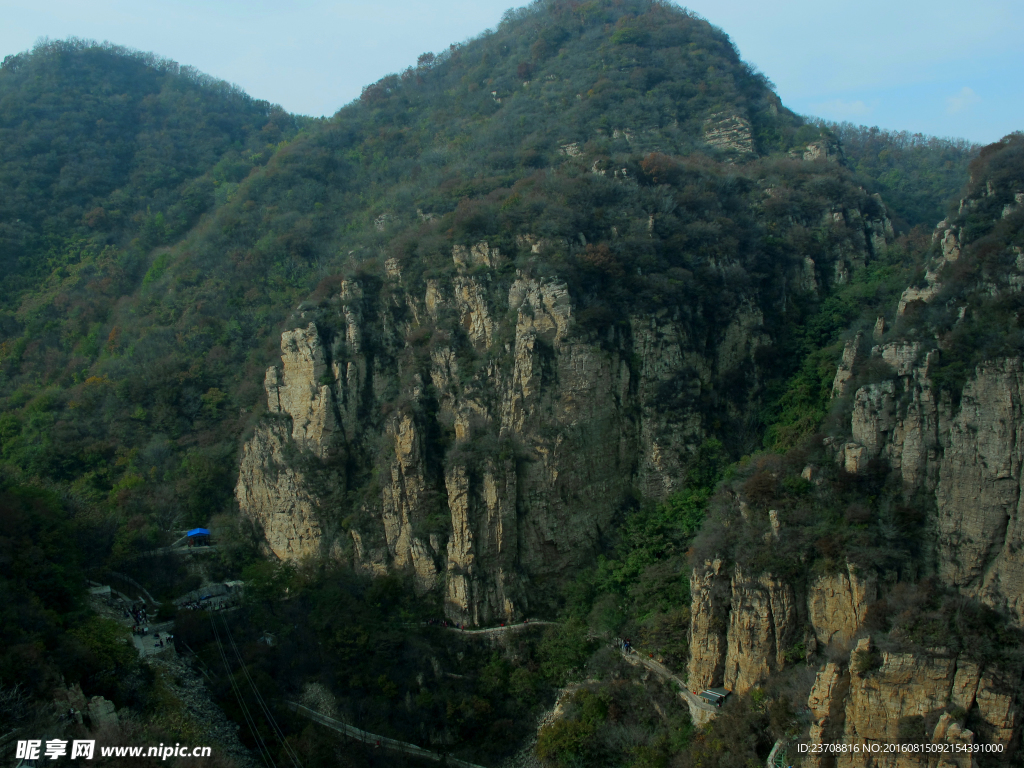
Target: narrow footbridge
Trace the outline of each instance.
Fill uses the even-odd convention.
[[[446,755],[431,751],[410,743],[400,741],[365,731],[332,718],[295,702],[289,701],[285,703],[291,710],[346,736],[367,744],[378,745],[382,748],[458,768],[482,768],[484,767]]]

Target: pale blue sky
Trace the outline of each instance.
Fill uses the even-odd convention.
[[[744,59],[759,67],[774,82],[785,105],[802,114],[988,143],[1024,126],[1024,6],[1021,0],[870,0],[842,4],[813,1],[694,0],[687,6],[730,34]],[[76,36],[103,40],[156,53],[241,86],[253,96],[279,103],[291,111],[315,115],[330,114],[359,95],[362,86],[414,63],[419,53],[440,50],[496,26],[511,0],[384,0],[372,3],[343,0],[82,0],[0,0],[0,56],[29,49],[38,38]]]

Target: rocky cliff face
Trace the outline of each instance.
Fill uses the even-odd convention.
[[[941,576],[949,583],[1014,616],[1019,624],[1024,624],[1024,531],[1022,527],[1022,450],[1024,365],[1019,358],[994,361],[980,366],[963,391],[960,410],[948,427],[948,446],[942,456],[936,498],[938,509],[938,548]]]
[[[730,607],[729,580],[719,559],[711,563],[706,563],[703,568],[695,568],[690,578],[691,600],[691,619],[689,643],[691,653],[688,668],[688,684],[691,690],[698,693],[705,688],[717,686],[724,677],[724,664],[727,645],[726,638]]]
[[[724,666],[724,684],[727,689],[739,693],[745,692],[785,665],[787,652],[796,642],[798,634],[796,599],[791,586],[769,574],[751,577],[738,565],[732,578],[732,590],[726,656]]]
[[[903,502],[925,510],[927,520],[922,568],[963,601],[981,600],[1010,624],[1024,627],[1024,569],[1021,525],[1024,362],[1016,350],[1014,318],[1024,283],[1024,263],[1017,243],[1023,222],[1018,216],[1016,192],[974,180],[975,193],[961,201],[959,214],[937,226],[923,284],[908,287],[891,309],[892,329],[880,318],[870,341],[861,332],[847,342],[833,384],[833,398],[842,398],[850,415],[848,435],[826,440],[838,465],[853,476],[865,477],[887,471]],[[876,649],[864,626],[871,603],[885,592],[871,575],[852,572],[819,579],[809,600],[810,619],[819,643],[861,637],[849,660],[820,666],[807,703],[813,719],[810,741],[875,747],[898,742],[952,746],[960,750],[927,756],[878,752],[812,757],[811,764],[835,766],[977,766],[969,748],[977,743],[1001,750],[995,761],[1005,761],[1014,753],[1019,737],[1019,671],[972,653],[973,642],[992,642],[992,628],[978,628],[977,638],[967,638],[959,653],[940,647],[904,651]],[[1006,341],[978,350],[984,336],[1005,321],[1013,328]],[[837,621],[826,603],[844,606],[848,621]],[[892,632],[889,647],[910,648],[898,632]]]
[[[433,589],[441,576],[448,613],[454,620],[477,623],[523,615],[530,607],[524,580],[558,577],[591,552],[631,482],[661,496],[674,488],[688,453],[703,438],[701,417],[687,410],[663,413],[655,404],[659,389],[689,366],[696,371],[691,385],[698,393],[713,382],[713,367],[697,353],[680,318],[630,318],[604,346],[575,336],[572,302],[565,285],[516,276],[499,300],[490,282],[495,276],[459,275],[448,283],[431,279],[422,297],[409,295],[397,283],[383,286],[374,298],[358,283],[346,284],[331,310],[332,332],[312,322],[282,335],[282,364],[267,370],[268,412],[282,419],[263,422],[244,450],[237,496],[243,510],[263,525],[269,545],[280,558],[345,549],[347,535],[356,567],[377,572],[383,567],[412,571],[421,590]],[[374,450],[370,463],[379,490],[354,511],[364,520],[341,533],[340,515],[325,509],[308,475],[315,474],[334,498],[347,486],[345,457]],[[736,317],[723,330],[732,342],[722,367],[748,365],[758,342],[759,314],[753,309]],[[461,272],[472,259],[495,258],[483,243],[467,252],[457,249],[452,259]],[[282,458],[286,444],[304,461]]]
[[[283,421],[260,424],[254,435],[243,447],[239,476],[235,491],[240,506],[251,514],[252,518],[262,529],[270,550],[279,558],[296,560],[305,557],[319,555],[322,533],[318,515],[319,499],[307,489],[303,472],[290,467],[285,451],[289,443],[290,425]]]
[[[292,429],[291,438],[298,445],[323,458],[331,447],[331,440],[335,427],[335,418],[324,350],[315,324],[311,322],[308,326],[284,333],[281,340],[282,366],[268,368],[264,384],[268,399],[267,408],[270,413],[286,415],[291,419]]]
[[[1024,364],[1018,356],[997,356],[975,365],[955,391],[940,386],[935,377],[954,352],[943,339],[917,340],[905,336],[918,334],[916,321],[903,320],[903,337],[866,347],[863,335],[848,343],[838,370],[833,390],[835,397],[853,393],[849,440],[835,443],[836,460],[851,474],[864,474],[874,459],[891,468],[901,479],[906,498],[919,494],[934,500],[936,516],[934,545],[938,572],[945,583],[1012,616],[1019,625],[1024,625],[1024,561],[1018,553],[1024,541],[1021,526],[1021,443]],[[934,254],[926,271],[925,286],[906,289],[894,311],[898,321],[913,306],[921,307],[944,295],[956,315],[955,326],[974,321],[974,312],[991,318],[999,305],[1014,304],[1024,285],[1024,261],[1009,244],[1003,261],[1010,269],[982,267],[980,271],[970,271],[978,257],[968,248],[960,218],[951,223],[941,222],[934,233]],[[872,359],[883,361],[892,375],[851,390],[851,379]],[[975,197],[961,201],[961,212],[969,211],[995,194],[990,184]],[[971,277],[957,279],[951,271],[956,264]]]
[[[847,647],[857,634],[866,619],[868,607],[877,599],[877,579],[874,573],[863,573],[848,564],[846,568],[833,574],[823,574],[813,581],[807,600],[809,620],[813,628],[816,642],[824,647],[834,642]]]
[[[767,294],[753,286],[739,289],[727,314],[700,299],[686,308],[625,315],[596,329],[580,319],[576,300],[565,283],[512,268],[513,260],[534,262],[559,245],[536,237],[518,237],[516,254],[507,254],[486,242],[452,248],[450,274],[411,280],[399,259],[389,259],[380,275],[347,278],[329,300],[299,310],[281,340],[281,361],[266,373],[267,412],[244,449],[236,495],[242,511],[262,526],[270,549],[281,558],[334,555],[371,574],[394,570],[412,573],[419,591],[442,589],[448,617],[460,622],[485,623],[543,609],[560,583],[591,557],[628,498],[637,493],[658,500],[678,490],[689,459],[713,425],[742,427],[757,404],[761,378],[759,351],[773,344],[766,318],[794,290],[818,294],[885,245],[887,220],[841,205],[815,221],[840,245],[828,259],[798,256]],[[770,603],[784,623],[794,596],[781,594],[782,586],[756,583],[739,591]],[[729,658],[742,656],[747,643],[783,646],[789,639],[752,627]],[[707,274],[725,276],[740,265],[710,260]],[[733,665],[738,681],[753,677]]]
[[[336,428],[334,400],[328,377],[325,351],[315,323],[310,322],[307,326],[283,333],[281,342],[282,363],[267,370],[264,385],[268,398],[267,411],[274,417],[259,423],[252,439],[243,447],[236,497],[242,509],[247,510],[262,528],[271,551],[280,558],[297,559],[321,554],[322,532],[318,510],[321,501],[307,480],[308,470],[303,470],[292,460],[302,450],[324,460],[338,447],[333,439]]]
[[[695,693],[709,687],[723,686],[734,693],[745,693],[800,657],[795,651],[801,643],[805,650],[832,644],[847,648],[861,629],[868,607],[876,598],[876,580],[873,574],[863,574],[849,564],[839,573],[821,575],[813,582],[805,595],[799,595],[793,585],[768,573],[751,576],[738,564],[728,574],[720,559],[693,570],[690,578],[691,596],[690,659],[688,669],[688,684]]]
[[[896,378],[859,388],[854,398],[851,440],[838,448],[837,458],[850,473],[866,472],[868,459],[881,458],[900,474],[907,495],[920,491],[933,495],[937,511],[936,544],[940,575],[945,582],[1011,615],[1024,625],[1024,563],[1018,555],[1024,533],[1020,530],[1021,466],[1020,432],[1024,427],[1021,386],[1024,366],[1019,358],[1000,359],[980,364],[964,387],[958,408],[954,411],[948,395],[941,394],[929,376],[939,351],[929,350],[922,364],[896,367]],[[897,345],[915,358],[921,355],[914,345]]]
[[[705,128],[705,140],[709,145],[738,157],[748,156],[754,154],[754,145],[750,120],[742,115],[723,113],[716,113],[709,118]]]
[[[849,334],[830,387],[834,408],[828,437],[810,440],[782,456],[760,456],[737,465],[737,480],[727,482],[713,503],[693,550],[701,558],[690,574],[691,614],[687,684],[692,691],[721,686],[741,695],[763,684],[766,695],[784,695],[800,685],[799,663],[818,667],[807,701],[811,742],[867,746],[867,752],[807,756],[804,763],[833,766],[976,766],[970,747],[977,743],[1009,760],[1019,738],[1020,675],[1015,624],[1024,627],[1024,571],[1021,517],[1024,416],[1024,359],[1020,319],[1024,313],[1024,219],[1018,194],[987,183],[961,204],[961,214],[936,228],[922,283],[908,287],[874,321],[874,329]],[[832,264],[831,283],[842,283],[862,264],[855,256]],[[885,744],[957,746],[958,752],[883,751]],[[822,270],[812,262],[800,283],[811,293]],[[867,229],[861,253],[872,252],[876,232]],[[854,212],[831,212],[834,222],[856,220]],[[828,160],[824,149],[807,159]]]
[[[929,654],[875,652],[868,638],[861,639],[847,663],[828,663],[819,669],[807,703],[813,722],[810,731],[810,743],[839,743],[858,747],[861,752],[811,758],[812,764],[851,768],[862,766],[888,766],[898,768],[938,765],[967,766],[977,765],[965,747],[979,742],[997,746],[1005,757],[1015,749],[1015,731],[1019,717],[1014,692],[1014,681],[1005,679],[998,670],[982,668],[971,660],[946,654],[940,648]],[[933,744],[960,747],[960,751],[925,754],[885,752],[886,744]],[[969,720],[982,732],[977,734],[963,725]]]

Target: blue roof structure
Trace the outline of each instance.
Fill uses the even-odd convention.
[[[203,528],[195,528],[187,532],[187,537],[202,536],[210,536],[210,530]]]

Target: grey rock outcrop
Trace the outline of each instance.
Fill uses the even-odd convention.
[[[109,727],[117,726],[119,721],[114,703],[101,696],[94,696],[90,698],[87,707],[87,711],[91,726],[94,730]]]
[[[863,335],[858,333],[856,337],[847,341],[844,346],[843,354],[833,381],[832,392],[832,397],[843,397],[847,394],[853,375],[853,371],[858,359],[858,348]]]
[[[938,540],[941,576],[949,583],[1014,616],[1019,624],[1024,625],[1024,514],[1021,470],[1024,458],[1024,363],[1017,358],[990,362],[979,367],[974,378],[964,387],[959,411],[949,427],[948,444],[943,454],[936,496],[938,511]]]
[[[891,366],[895,375],[890,379],[863,386],[855,392],[851,422],[851,442],[844,443],[836,458],[849,472],[856,473],[865,470],[868,459],[881,459],[899,473],[908,492],[921,488],[933,491],[938,481],[939,467],[951,410],[948,396],[943,396],[932,381],[930,372],[939,357],[935,349],[928,352],[920,364],[922,345],[916,343],[892,343],[876,347],[872,351],[872,357],[879,357]],[[837,375],[847,367],[844,360]]]
[[[710,145],[718,149],[743,157],[753,155],[754,151],[752,128],[750,121],[745,117],[737,114],[723,113],[716,113],[709,118],[704,129],[704,140]]]
[[[808,144],[803,151],[795,150],[803,160],[808,162],[821,161],[836,163],[843,162],[845,159],[841,144],[835,140],[822,138]]]
[[[932,239],[940,243],[940,255],[931,261],[926,272],[924,286],[911,286],[903,291],[897,309],[897,315],[903,315],[910,304],[916,302],[929,303],[940,293],[943,287],[941,278],[943,269],[949,264],[957,261],[960,257],[962,250],[962,233],[957,227],[948,225],[946,221],[938,223]]]
[[[772,342],[759,290],[747,287],[732,297],[729,312],[714,311],[698,296],[692,305],[654,313],[638,312],[592,330],[565,283],[507,269],[512,257],[531,263],[537,253],[571,246],[568,242],[523,236],[515,240],[518,257],[483,242],[453,247],[449,273],[415,279],[397,256],[386,261],[378,277],[341,280],[336,296],[299,310],[282,336],[281,360],[266,373],[267,410],[243,449],[236,495],[241,511],[263,530],[269,548],[278,558],[335,557],[367,574],[409,573],[418,592],[442,591],[447,616],[462,623],[481,624],[514,618],[553,604],[560,585],[593,557],[601,538],[634,491],[659,500],[679,490],[688,465],[713,422],[729,421],[742,430],[759,403],[762,371]],[[862,213],[846,206],[840,222],[823,212],[800,226],[826,227],[840,246],[835,255],[848,273],[871,256],[870,227]],[[801,255],[780,276],[782,296],[790,278],[810,290],[823,290],[830,283],[831,256],[809,264]],[[740,264],[711,258],[708,273],[723,279]],[[742,684],[763,674],[738,660],[733,673]],[[780,608],[778,589],[762,584],[771,603]],[[749,641],[760,647],[763,628],[750,627]]]

